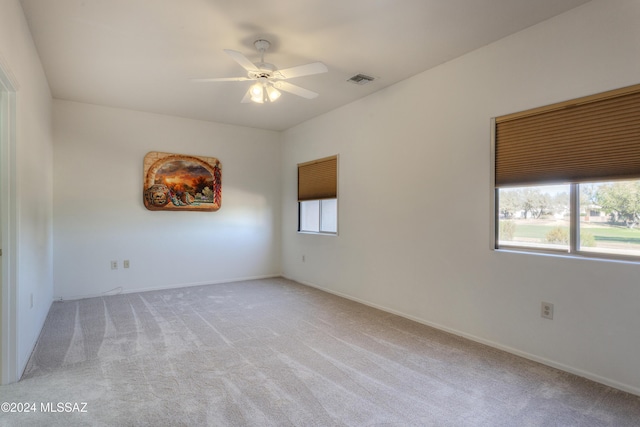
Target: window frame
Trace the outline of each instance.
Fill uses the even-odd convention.
[[[580,226],[579,193],[580,183],[563,182],[549,183],[542,183],[538,185],[551,185],[556,184],[569,185],[570,193],[570,203],[569,245],[568,249],[536,248],[514,244],[499,246],[499,193],[500,187],[496,186],[495,177],[496,163],[496,118],[491,118],[491,156],[490,165],[491,169],[490,180],[490,207],[491,211],[490,240],[491,250],[501,252],[513,252],[529,254],[539,254],[599,260],[640,263],[640,256],[619,254],[580,250],[579,240]],[[607,181],[593,181],[595,182],[611,182]]]
[[[297,202],[298,206],[298,221],[297,232],[301,234],[323,235],[332,236],[338,236],[339,232],[339,171],[339,154],[321,158],[297,164],[298,178],[298,198]],[[326,193],[327,188],[326,186],[319,190],[318,198],[306,198],[301,199],[300,190],[300,168],[302,167],[335,160],[335,177],[334,182],[335,188]],[[314,231],[302,230],[302,220],[301,211],[303,202],[318,201],[318,231]],[[336,225],[336,231],[322,231],[322,210],[323,200],[336,200],[336,206],[335,219]],[[324,174],[323,178],[327,177]]]
[[[338,234],[338,198],[324,199],[315,199],[302,201],[298,201],[298,228],[297,232],[303,234],[309,234],[337,236]],[[302,203],[307,202],[311,202],[314,201],[318,201],[318,209],[319,213],[318,218],[318,231],[302,230],[302,217],[301,213],[302,207]],[[336,200],[336,231],[322,231],[322,210],[323,200]]]

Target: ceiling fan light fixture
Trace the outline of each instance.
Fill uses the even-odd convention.
[[[250,89],[251,97],[251,101],[258,103],[263,103],[264,101],[264,95],[263,86],[261,82],[258,82],[253,85],[252,85]]]
[[[268,86],[267,89],[267,94],[270,101],[270,102],[274,102],[275,101],[281,96],[281,92],[276,89],[276,88],[272,86]]]
[[[255,84],[250,87],[250,96],[251,101],[261,104],[267,102],[274,102],[281,96],[281,92],[276,89],[273,84],[269,83],[266,78],[261,77]]]

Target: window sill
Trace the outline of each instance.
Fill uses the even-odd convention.
[[[297,231],[298,234],[311,235],[333,236],[336,237],[338,236],[338,233],[321,232],[303,231]]]
[[[576,253],[570,253],[566,251],[558,250],[532,250],[531,248],[523,247],[502,247],[500,248],[495,248],[494,251],[500,253],[512,253],[530,255],[547,256],[583,260],[589,260],[607,262],[613,262],[636,265],[640,264],[640,257],[635,256],[611,255],[599,253],[580,252]]]

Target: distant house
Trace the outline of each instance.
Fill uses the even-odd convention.
[[[585,207],[581,212],[581,216],[585,222],[607,222],[607,216],[600,206],[592,204]]]

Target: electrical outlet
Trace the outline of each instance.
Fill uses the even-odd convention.
[[[546,302],[542,302],[541,305],[541,317],[552,320],[553,318],[554,312],[554,308],[553,304]]]
[[[111,261],[111,268],[112,270],[116,270],[118,268],[118,264],[117,261]]]
[[[123,268],[127,269],[130,268],[130,261],[128,260],[124,260],[123,263]]]

